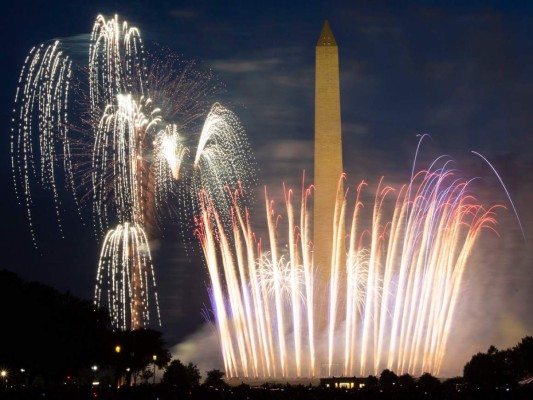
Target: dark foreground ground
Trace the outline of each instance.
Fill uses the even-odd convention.
[[[389,391],[378,388],[348,389],[328,389],[316,386],[288,385],[277,385],[273,386],[265,385],[257,387],[242,384],[231,388],[221,388],[199,387],[187,392],[174,388],[149,385],[122,388],[118,390],[112,388],[70,387],[56,387],[36,389],[20,388],[0,391],[0,400],[37,399],[78,400],[100,399],[105,400],[176,400],[180,399],[201,400],[205,399],[242,400],[308,400],[332,400],[351,399],[368,400],[378,399],[389,400],[416,399],[498,400],[502,399],[517,400],[528,400],[533,399],[533,389],[522,387],[491,389],[460,387],[442,387],[432,392],[425,391],[418,388],[395,388]]]

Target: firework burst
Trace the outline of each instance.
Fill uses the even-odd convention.
[[[213,75],[196,70],[194,62],[184,62],[167,50],[161,62],[155,53],[146,53],[139,29],[120,21],[117,15],[110,20],[98,15],[93,27],[88,48],[88,65],[74,68],[71,60],[62,49],[59,41],[33,49],[28,56],[21,73],[15,101],[11,144],[13,176],[18,196],[26,206],[32,237],[36,241],[32,210],[35,182],[51,191],[60,228],[61,200],[60,186],[65,185],[73,195],[80,214],[82,205],[90,204],[95,232],[100,235],[106,232],[99,263],[95,303],[110,308],[115,326],[137,328],[159,319],[158,299],[150,293],[156,288],[147,239],[177,200],[182,226],[191,226],[183,220],[192,216],[198,187],[206,187],[211,195],[222,201],[226,188],[245,187],[251,168],[246,169],[249,150],[242,128],[234,114],[217,103],[210,108],[209,98],[218,88],[211,84]],[[189,148],[197,147],[195,163],[189,160]],[[76,103],[74,118],[69,118],[68,108],[71,102]],[[193,145],[195,134],[200,138],[198,146]],[[157,317],[149,318],[150,306]],[[73,76],[74,70],[81,75]]]
[[[117,226],[108,232],[104,239],[97,272],[97,284],[95,292],[95,299],[98,304],[106,305],[109,311],[113,325],[123,330],[140,328],[150,323],[150,311],[152,302],[157,310],[156,323],[161,325],[155,279],[147,237],[141,225],[125,223]]]

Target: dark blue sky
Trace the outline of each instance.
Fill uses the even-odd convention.
[[[298,182],[303,168],[312,171],[314,82],[314,47],[324,19],[329,20],[339,46],[345,167],[353,184],[363,178],[372,182],[384,175],[393,183],[408,180],[419,133],[429,133],[433,139],[422,148],[421,163],[445,152],[458,161],[458,168],[468,175],[482,176],[488,182],[482,191],[488,202],[507,202],[502,190],[488,168],[469,152],[475,149],[492,161],[508,186],[524,225],[527,245],[520,236],[512,213],[501,216],[500,239],[480,243],[482,250],[473,259],[473,265],[458,314],[472,327],[456,335],[466,345],[450,349],[450,353],[458,357],[457,369],[466,356],[494,344],[500,347],[512,346],[522,336],[533,333],[533,319],[530,314],[532,284],[533,188],[530,172],[533,165],[533,3],[525,1],[416,2],[335,1],[205,2],[121,1],[92,2],[12,1],[2,13],[1,114],[0,169],[2,200],[2,265],[29,279],[39,280],[86,298],[92,299],[98,244],[73,216],[66,228],[67,238],[61,241],[52,218],[43,217],[39,252],[33,249],[23,207],[18,207],[14,196],[9,155],[9,121],[19,70],[30,47],[53,38],[86,38],[98,13],[110,17],[115,13],[140,29],[146,48],[157,42],[211,69],[226,87],[219,100],[234,110],[245,127],[258,162],[260,183],[280,187],[281,181]],[[202,321],[201,308],[205,300],[205,269],[194,254],[185,257],[180,244],[168,237],[153,248],[166,334],[171,343],[196,330]]]

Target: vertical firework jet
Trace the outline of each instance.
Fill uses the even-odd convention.
[[[496,206],[485,209],[468,190],[472,182],[456,176],[454,172],[436,162],[427,170],[414,175],[412,181],[396,190],[379,182],[369,216],[363,213],[363,181],[359,186],[350,219],[348,241],[338,234],[333,237],[332,249],[347,248],[346,263],[332,263],[329,269],[328,296],[316,297],[315,266],[312,259],[312,245],[309,241],[307,203],[311,194],[311,187],[302,193],[299,216],[290,190],[285,191],[284,227],[274,212],[272,202],[266,196],[267,241],[257,238],[253,232],[247,210],[238,207],[239,195],[235,195],[231,230],[226,229],[221,222],[216,203],[202,192],[202,211],[197,220],[197,234],[202,245],[212,284],[211,295],[227,376],[267,377],[316,376],[319,361],[327,365],[325,374],[331,374],[336,367],[344,375],[377,373],[382,368],[392,369],[400,373],[439,372],[444,355],[462,279],[469,255],[483,228],[494,230]],[[316,323],[314,312],[316,301],[328,310],[326,328]],[[343,194],[335,216],[338,221],[344,220],[348,206],[347,195]]]

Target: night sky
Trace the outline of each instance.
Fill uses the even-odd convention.
[[[416,2],[336,1],[203,2],[195,1],[114,1],[100,2],[51,0],[45,2],[24,0],[11,2],[2,10],[1,114],[0,156],[2,268],[6,268],[29,280],[37,280],[89,300],[93,296],[99,244],[91,229],[82,226],[74,211],[67,219],[63,240],[45,196],[40,204],[37,230],[38,250],[34,249],[23,206],[18,206],[13,187],[10,160],[10,120],[19,71],[31,46],[57,38],[78,42],[87,40],[98,13],[110,18],[115,14],[140,29],[145,47],[163,45],[211,70],[224,85],[218,100],[236,113],[245,128],[257,160],[259,184],[280,189],[282,182],[299,186],[303,169],[310,176],[313,164],[314,48],[324,20],[328,18],[339,47],[344,156],[349,185],[364,179],[375,186],[382,175],[390,184],[408,181],[420,133],[432,136],[423,144],[416,166],[424,166],[440,154],[447,154],[457,161],[456,168],[465,175],[481,177],[478,196],[483,203],[504,203],[510,210],[499,213],[498,236],[486,231],[476,247],[468,267],[443,370],[443,375],[461,374],[464,363],[477,351],[485,351],[491,344],[504,349],[517,343],[525,335],[533,335],[533,264],[533,183],[531,177],[533,154],[533,3],[525,1]],[[207,270],[190,244],[183,244],[176,232],[167,232],[152,244],[165,336],[169,344],[179,343],[201,328],[205,332],[203,311],[208,302],[206,292]],[[508,199],[493,172],[472,150],[482,153],[499,172],[512,197],[526,234],[524,240]],[[180,349],[194,355],[191,361],[207,358],[192,346],[200,341],[201,333],[188,340],[190,347]]]

